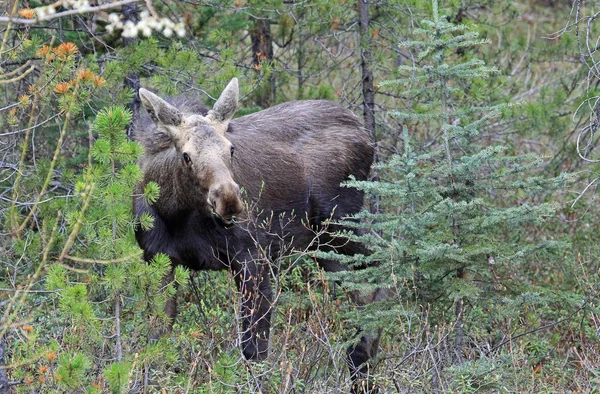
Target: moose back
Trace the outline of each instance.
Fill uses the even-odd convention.
[[[271,306],[271,293],[269,260],[295,250],[309,250],[321,247],[347,254],[366,253],[360,245],[331,235],[329,231],[320,231],[324,221],[354,214],[363,207],[363,195],[357,189],[339,186],[351,176],[362,181],[367,178],[373,159],[373,141],[354,114],[333,102],[318,100],[288,102],[250,115],[232,119],[238,103],[238,82],[234,77],[210,111],[183,97],[169,102],[144,89],[140,89],[140,98],[149,116],[143,117],[134,128],[134,137],[146,148],[140,162],[144,180],[136,186],[134,213],[139,217],[146,212],[154,218],[153,228],[145,230],[138,226],[136,236],[147,261],[159,252],[168,255],[174,265],[183,265],[195,270],[228,270],[233,274],[241,297],[242,345],[243,355],[250,360],[261,360],[267,356]],[[349,351],[349,363],[353,374],[374,352],[369,341],[364,339]],[[140,197],[145,186],[151,180],[160,186],[159,200],[150,205]],[[335,261],[320,260],[319,264],[329,272],[347,269]],[[173,318],[176,312],[173,306],[168,312]],[[262,225],[269,218],[268,228]]]

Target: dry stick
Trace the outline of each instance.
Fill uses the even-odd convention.
[[[189,374],[185,393],[188,394],[191,387],[192,382],[195,371],[199,362],[200,355],[203,350],[201,350],[197,352],[193,362],[192,363],[192,367]]]
[[[292,382],[293,379],[291,375],[292,373],[292,368],[286,351],[283,356],[285,360],[281,362],[281,372],[282,376],[284,372],[283,370],[284,366],[286,367],[285,385],[281,392],[288,393],[288,388]],[[292,327],[292,323],[291,321],[292,317],[292,313],[291,308],[288,315],[287,327]],[[289,331],[286,330],[285,338],[282,345],[286,346],[289,341]],[[283,385],[283,380],[282,383]]]
[[[118,289],[115,294],[115,318],[116,334],[115,339],[116,353],[117,351],[116,357],[118,362],[122,362],[122,348],[121,333],[120,310],[120,293]],[[88,153],[89,168],[91,168],[92,137],[91,128],[89,128],[89,143],[90,145]],[[113,219],[112,227],[113,237],[113,241],[115,240],[117,233],[117,228],[116,219]],[[112,168],[112,176],[115,177],[115,162],[114,157],[111,158]],[[76,227],[81,224],[79,219],[83,220],[83,209],[76,225]],[[89,170],[88,175],[92,172]],[[93,189],[93,183],[92,186]],[[91,195],[91,189],[90,192]]]
[[[124,257],[107,260],[103,260],[84,258],[70,255],[66,254],[64,257],[65,260],[70,260],[76,262],[82,263],[97,264],[101,264],[105,265],[124,262],[135,258],[139,258],[141,256],[141,252],[137,252],[131,254]]]
[[[158,14],[154,8],[151,2],[151,0],[145,0],[146,7],[147,7],[151,14],[154,18],[159,19],[159,15]]]
[[[0,17],[0,23],[6,23],[10,24],[13,23],[25,25],[32,25],[41,22],[72,15],[80,15],[86,13],[90,13],[112,9],[124,5],[141,1],[139,0],[122,0],[112,3],[110,3],[94,7],[89,7],[81,9],[74,9],[52,14],[47,14],[40,18],[32,19],[18,18],[14,18],[10,16],[6,17]],[[13,15],[16,10],[16,5],[12,13]]]
[[[454,350],[456,359],[456,363],[460,365],[463,363],[463,356],[462,351],[464,339],[463,317],[464,313],[464,298],[460,296],[455,302],[455,314],[456,318],[455,327],[456,334],[454,346]],[[457,278],[463,278],[463,270],[457,270]]]
[[[0,84],[7,84],[17,82],[24,78],[33,71],[36,69],[35,65],[32,65],[31,67],[22,74],[9,79],[6,79],[0,80]]]
[[[130,391],[129,389],[131,386],[133,382],[133,376],[136,365],[138,361],[139,353],[135,353],[134,357],[134,361],[133,361],[129,370],[128,377],[128,384],[126,389],[125,392],[129,392]]]
[[[134,94],[131,100],[127,105],[127,108],[131,111],[132,117],[126,129],[127,133],[127,138],[131,140],[132,138],[133,125],[139,117],[139,115],[141,104],[141,100],[139,94],[139,90],[141,86],[140,81],[140,73],[138,69],[126,75],[123,81],[124,87],[129,88],[134,92]],[[121,11],[123,18],[122,22],[126,25],[129,21],[135,24],[139,23],[139,13],[137,4],[129,4],[122,7]],[[138,40],[137,36],[135,37],[123,37],[123,46],[128,47],[133,46]],[[149,8],[152,13],[153,9]]]
[[[25,291],[31,293],[57,293],[56,291],[52,290],[24,290],[18,289],[4,288],[0,288],[0,292],[20,292]]]
[[[17,68],[9,72],[2,74],[3,77],[9,77],[13,75],[15,75],[27,68],[27,67],[31,65],[31,60],[26,60],[28,61]]]
[[[13,77],[14,78],[0,80],[0,84],[7,84],[17,82],[25,78],[25,77],[36,69],[36,65],[32,65],[32,66],[20,75]]]
[[[45,267],[49,252],[56,238],[56,233],[60,219],[62,216],[61,211],[59,211],[49,240],[43,254],[43,257],[35,273],[30,278],[29,282],[24,290],[20,290],[16,293],[14,298],[10,301],[2,318],[3,326],[0,332],[0,338],[4,336],[13,319],[16,317],[20,306],[28,295],[30,290],[41,273],[43,267]],[[15,308],[12,314],[8,315],[13,304],[15,304]],[[21,296],[19,300],[15,302],[19,296]]]
[[[66,270],[76,273],[83,274],[88,274],[91,272],[87,269],[80,269],[72,267],[68,265],[56,262],[55,265],[57,265],[65,269]]]
[[[29,213],[16,231],[17,238],[19,236],[35,213],[41,201],[52,178],[54,169],[59,157],[62,144],[66,134],[66,131],[70,121],[73,108],[75,105],[75,99],[79,85],[77,84],[73,92],[73,94],[69,108],[65,116],[65,120],[56,147],[53,158],[50,164],[46,178],[42,187]],[[13,200],[13,205],[16,203]],[[28,131],[26,135],[30,132]]]

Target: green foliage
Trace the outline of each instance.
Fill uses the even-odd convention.
[[[98,135],[91,149],[88,165],[80,175],[73,179],[75,195],[54,205],[46,205],[38,217],[47,229],[47,223],[54,223],[54,229],[27,235],[42,242],[38,248],[29,241],[16,240],[16,251],[21,251],[26,258],[37,259],[42,254],[48,269],[44,285],[48,292],[45,303],[56,303],[59,307],[45,318],[36,317],[37,336],[17,359],[34,357],[42,352],[51,333],[62,335],[62,344],[71,350],[60,353],[53,381],[45,381],[50,389],[56,385],[64,389],[81,389],[90,385],[93,377],[87,375],[92,365],[90,360],[103,349],[116,353],[117,361],[103,368],[105,380],[113,393],[128,392],[129,374],[134,364],[134,354],[140,354],[136,362],[169,361],[167,343],[161,342],[153,345],[144,340],[152,330],[158,330],[169,321],[163,310],[166,301],[175,294],[175,283],[165,285],[162,280],[171,270],[171,262],[167,256],[157,255],[150,265],[140,259],[141,254],[133,235],[136,223],[132,217],[131,200],[134,185],[141,179],[141,172],[135,162],[141,151],[139,144],[126,139],[125,128],[131,119],[131,113],[121,107],[111,107],[98,113],[93,128]],[[188,272],[178,267],[175,277],[177,285],[185,285],[188,279]],[[125,338],[135,338],[123,353]],[[148,227],[152,221],[142,217],[143,224]],[[120,322],[124,316],[128,316],[125,323]]]
[[[378,204],[379,211],[364,212],[356,216],[362,221],[345,223],[357,229],[357,234],[349,234],[350,238],[369,246],[372,255],[349,257],[320,252],[321,257],[334,258],[351,265],[374,264],[366,270],[331,274],[333,279],[351,283],[350,289],[368,293],[384,287],[391,290],[392,298],[352,314],[351,319],[361,321],[363,327],[389,327],[399,319],[411,320],[412,311],[402,300],[412,300],[415,305],[429,311],[428,317],[434,324],[453,327],[455,354],[441,363],[440,368],[452,362],[460,364],[464,356],[465,326],[478,327],[468,318],[472,307],[503,298],[518,297],[523,289],[508,276],[512,266],[525,267],[538,259],[551,261],[569,249],[558,239],[539,239],[530,235],[556,213],[557,204],[539,202],[539,193],[564,188],[570,176],[549,177],[538,172],[542,161],[532,154],[515,154],[500,144],[483,144],[481,136],[491,122],[498,122],[503,114],[512,104],[488,104],[477,95],[473,97],[473,85],[485,86],[485,81],[499,71],[474,57],[466,59],[456,54],[462,50],[480,46],[489,42],[463,25],[455,25],[439,14],[437,2],[433,1],[433,19],[422,21],[415,34],[423,39],[401,42],[400,47],[416,50],[414,65],[399,66],[400,78],[380,83],[386,89],[396,87],[414,103],[412,108],[391,113],[402,123],[403,152],[377,164],[378,181],[349,181],[345,186],[359,188]],[[483,362],[454,371],[461,382],[460,393],[484,389],[490,382],[480,380],[488,376]],[[423,141],[421,127],[437,130],[435,140]],[[430,147],[424,152],[417,151],[425,142]],[[469,376],[463,374],[463,369],[469,371]]]
[[[60,386],[66,389],[75,389],[83,386],[85,382],[85,376],[87,371],[91,366],[90,360],[83,354],[79,353],[65,353],[59,358],[58,367],[56,371],[56,378]]]
[[[60,308],[63,313],[73,319],[73,325],[79,326],[83,325],[86,326],[95,321],[93,312],[91,306],[88,301],[88,294],[85,285],[81,284],[75,284],[75,285],[67,287],[61,291]],[[86,327],[89,329],[93,329],[93,327]]]
[[[145,186],[143,196],[144,200],[148,203],[152,203],[157,201],[159,196],[160,190],[160,189],[159,185],[155,182],[148,182]]]
[[[128,384],[129,376],[132,364],[129,362],[117,362],[111,364],[104,369],[103,375],[106,379],[112,393],[117,394],[126,393]]]
[[[161,389],[170,392],[256,392],[261,381],[264,393],[349,391],[344,353],[358,322],[366,332],[385,327],[375,379],[385,392],[596,392],[598,388],[598,292],[597,203],[583,198],[575,208],[561,208],[579,186],[556,188],[567,179],[559,172],[583,166],[575,154],[572,115],[583,99],[594,99],[598,92],[588,68],[580,66],[577,34],[551,34],[564,28],[571,6],[555,1],[445,1],[368,2],[370,22],[365,37],[358,32],[355,2],[318,0],[309,2],[220,0],[208,2],[151,2],[158,14],[185,22],[187,37],[178,38],[156,35],[127,40],[105,29],[105,14],[89,13],[36,22],[31,28],[13,21],[0,54],[5,89],[0,120],[0,306],[0,346],[5,345],[5,367],[17,393],[120,392]],[[142,148],[126,138],[134,89],[123,85],[140,77],[142,85],[164,95],[184,95],[211,104],[232,76],[240,77],[241,99],[237,117],[260,110],[256,96],[271,95],[273,104],[294,99],[334,99],[360,115],[363,97],[362,52],[367,47],[371,52],[370,65],[376,86],[375,109],[380,163],[377,182],[349,182],[369,195],[375,213],[361,214],[362,224],[352,223],[373,255],[336,258],[352,266],[377,261],[379,265],[364,270],[325,277],[311,257],[285,260],[273,280],[276,295],[270,358],[262,363],[245,363],[240,356],[236,288],[229,273],[195,273],[191,282],[187,270],[176,268],[180,307],[173,331],[155,342],[148,339],[167,325],[164,304],[177,289],[161,280],[171,267],[167,257],[159,254],[150,265],[143,262],[134,238],[134,227],[152,228],[153,220],[147,213],[136,222],[131,215],[132,186],[142,178],[136,162]],[[268,19],[275,57],[254,65],[250,29]],[[384,286],[391,297],[359,308],[343,301],[351,290],[368,294]],[[142,196],[150,205],[160,197],[158,185],[149,182]],[[592,5],[581,3],[581,15],[594,13]],[[596,111],[584,104],[581,120]],[[590,163],[589,174],[594,179],[599,165]],[[456,342],[461,327],[464,336],[462,347]]]
[[[99,112],[96,117],[95,126],[99,139],[95,142],[92,152],[92,156],[99,164],[112,165],[133,163],[141,154],[141,146],[137,143],[128,140],[124,130],[131,121],[132,117],[131,112],[121,107],[110,107]],[[121,178],[124,178],[134,184],[140,180],[141,173],[133,166],[127,166],[122,169]]]

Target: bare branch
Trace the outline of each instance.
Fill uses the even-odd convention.
[[[41,22],[59,18],[66,16],[97,12],[117,8],[123,5],[139,2],[141,0],[122,0],[93,7],[74,9],[52,14],[47,14],[39,18],[34,19],[16,18],[4,16],[0,17],[0,23],[13,23],[25,25],[32,25]]]

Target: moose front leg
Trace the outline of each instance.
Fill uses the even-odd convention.
[[[272,291],[267,263],[251,260],[249,261],[240,262],[238,267],[234,267],[234,275],[237,288],[241,296],[241,307],[240,314],[242,330],[241,335],[241,346],[244,357],[248,360],[257,361],[263,360],[268,356],[268,351],[270,328],[270,321],[272,305]]]

